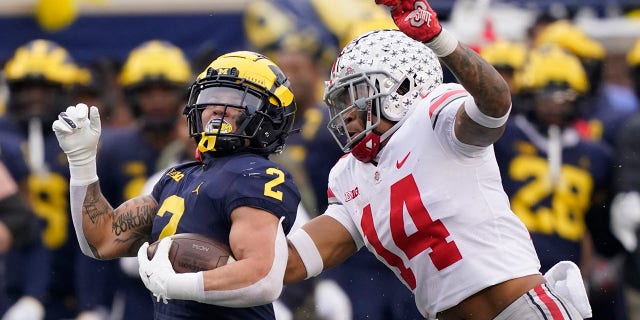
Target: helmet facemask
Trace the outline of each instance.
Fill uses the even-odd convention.
[[[349,152],[359,141],[380,124],[381,115],[381,111],[379,107],[381,104],[381,98],[385,97],[389,94],[381,94],[369,76],[364,74],[359,74],[352,77],[344,79],[343,83],[331,87],[331,89],[327,89],[325,100],[329,107],[331,118],[329,122],[328,127],[334,137],[344,152]],[[358,112],[357,118],[361,119],[365,125],[365,130],[352,136],[348,131],[346,122],[344,120],[345,116],[353,112]]]
[[[189,124],[190,135],[195,139],[200,152],[213,152],[218,155],[225,155],[245,149],[254,153],[265,154],[281,151],[284,141],[278,146],[274,146],[271,140],[274,131],[282,130],[288,124],[278,119],[283,117],[284,108],[269,108],[271,101],[275,99],[270,93],[256,89],[255,85],[246,80],[237,82],[238,78],[225,76],[218,76],[214,78],[196,82],[189,101],[189,106],[186,110]],[[205,123],[202,114],[208,108],[217,108],[217,115]]]
[[[248,51],[239,51],[226,54],[217,58],[198,76],[196,82],[191,86],[189,100],[184,112],[188,119],[190,135],[196,140],[199,152],[203,154],[226,155],[242,151],[256,154],[265,155],[282,151],[286,138],[292,130],[296,107],[289,81],[280,68],[261,54]]]

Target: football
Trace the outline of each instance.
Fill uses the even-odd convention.
[[[176,273],[184,273],[195,272],[214,269],[234,261],[229,247],[225,244],[211,237],[202,234],[186,233],[171,235],[172,243],[169,252],[169,259]],[[160,240],[150,244],[147,250],[147,255],[150,260],[154,255]]]

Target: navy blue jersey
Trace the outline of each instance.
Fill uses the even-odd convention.
[[[560,182],[554,184],[551,179],[549,162],[547,158],[547,141],[524,116],[519,115],[510,120],[502,137],[494,146],[501,173],[504,188],[510,199],[512,209],[525,224],[530,232],[541,263],[543,273],[560,260],[570,260],[579,264],[581,255],[581,241],[585,233],[587,213],[590,209],[593,194],[597,189],[607,188],[612,170],[612,160],[610,151],[604,144],[591,142],[579,139],[577,133],[573,132],[573,138],[565,136],[565,144],[562,149],[562,164],[560,172]]]
[[[138,128],[128,128],[130,129],[106,130],[102,135],[98,151],[97,162],[101,190],[106,199],[115,207],[125,201],[139,195],[148,177],[163,168],[158,168],[156,163],[160,155],[160,151],[155,148],[149,141],[145,139],[142,130]]]
[[[232,156],[216,158],[206,157],[204,163],[192,162],[176,166],[168,170],[154,187],[152,194],[159,204],[159,209],[154,221],[152,231],[152,241],[156,241],[160,237],[181,233],[195,233],[208,235],[228,245],[228,239],[231,226],[230,214],[236,207],[247,206],[264,210],[278,217],[284,217],[283,226],[285,233],[289,232],[295,220],[297,208],[300,201],[300,195],[290,174],[281,167],[261,156],[252,154],[240,154]],[[271,304],[249,308],[229,308],[189,301],[170,300],[167,306],[161,302],[155,302],[156,319],[274,319],[273,308]]]
[[[14,133],[0,130],[0,157],[7,168],[12,177],[16,181],[25,181],[29,174],[29,169],[25,161],[23,152],[21,150],[21,138]]]
[[[7,167],[17,181],[26,182],[28,187],[30,204],[34,212],[42,222],[40,237],[42,241],[24,250],[11,252],[7,257],[7,273],[11,275],[7,282],[8,290],[17,295],[28,294],[41,298],[48,296],[70,301],[74,299],[75,267],[73,262],[79,254],[79,250],[70,214],[69,199],[69,170],[66,156],[60,148],[56,138],[50,128],[43,128],[45,173],[39,174],[30,170],[26,164],[29,157],[27,145],[28,137],[26,131],[3,117],[0,121],[0,134]],[[50,308],[56,308],[56,302],[45,302],[47,317],[74,316],[74,311],[57,315]]]

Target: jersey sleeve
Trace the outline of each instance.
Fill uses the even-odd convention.
[[[335,203],[330,204],[324,214],[338,221],[341,225],[347,229],[354,241],[356,245],[358,250],[364,246],[364,242],[362,237],[358,229],[353,220],[344,206],[341,204]]]
[[[457,84],[442,84],[429,94],[429,116],[431,119],[432,126],[440,143],[447,151],[459,159],[482,157],[490,149],[487,147],[476,146],[463,143],[455,136],[455,123],[458,110],[463,104],[465,99],[471,95],[461,85]]]
[[[324,214],[325,215],[331,217],[336,220],[348,230],[356,245],[358,250],[364,246],[364,241],[360,232],[355,222],[349,213],[348,209],[343,204],[341,199],[337,196],[335,192],[338,192],[338,186],[335,177],[340,175],[340,172],[343,172],[345,163],[344,161],[337,164],[333,169],[330,175],[329,186],[327,193],[328,201],[328,206]]]
[[[245,169],[238,173],[234,171],[230,171],[226,179],[230,182],[225,191],[225,212],[230,214],[236,207],[247,206],[267,211],[273,214],[279,218],[284,217],[283,226],[285,233],[288,233],[295,222],[298,205],[300,201],[300,195],[291,175],[288,171],[269,161],[255,162],[250,165],[243,166],[250,169]]]

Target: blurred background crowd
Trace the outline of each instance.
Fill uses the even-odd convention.
[[[0,315],[3,320],[34,319],[152,319],[150,295],[139,279],[136,258],[113,261],[95,261],[81,255],[69,214],[68,165],[50,127],[60,111],[79,102],[99,107],[104,131],[98,154],[98,173],[104,195],[114,204],[148,191],[151,184],[169,165],[193,160],[194,142],[187,137],[186,121],[182,115],[189,83],[219,54],[237,50],[253,50],[265,54],[280,66],[290,79],[297,102],[296,133],[290,136],[284,152],[271,158],[289,168],[302,194],[298,224],[321,213],[327,205],[327,173],[342,154],[326,128],[329,113],[322,103],[323,83],[340,48],[361,33],[378,28],[396,28],[384,8],[375,5],[373,0],[17,0],[0,2],[0,243]],[[504,136],[494,147],[512,209],[529,228],[544,271],[562,259],[576,262],[581,268],[596,319],[640,320],[640,250],[637,245],[640,214],[640,0],[493,0],[430,0],[442,23],[461,41],[471,45],[501,73],[512,89],[513,111]],[[342,265],[323,273],[322,277],[286,287],[275,306],[278,319],[421,319],[410,293],[370,252],[360,252]],[[128,225],[113,225],[115,231]]]

